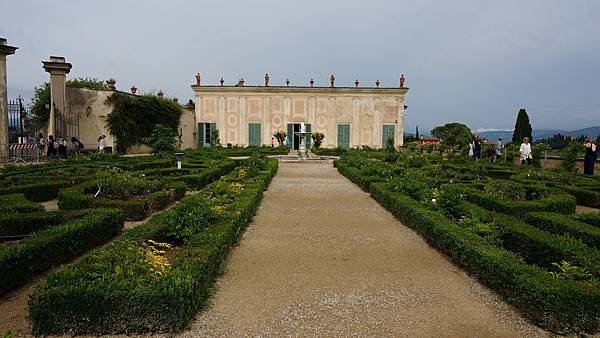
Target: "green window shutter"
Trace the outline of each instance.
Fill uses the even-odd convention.
[[[350,125],[348,124],[339,124],[338,127],[338,132],[337,143],[338,147],[343,148],[349,148],[350,142]]]
[[[287,134],[286,139],[287,137],[287,141],[286,143],[288,147],[293,148],[294,125],[292,124],[288,124],[287,127]]]
[[[311,144],[312,140],[311,135],[308,135],[306,138],[306,149],[311,149]],[[311,124],[305,124],[306,132],[311,132]]]
[[[204,147],[204,136],[205,134],[204,123],[198,123],[197,135],[198,139],[198,146],[200,147]]]
[[[387,147],[387,142],[389,138],[390,138],[394,139],[395,127],[395,125],[383,125],[382,136],[382,144],[381,148],[383,148]]]
[[[261,146],[261,124],[259,123],[249,123],[248,126],[249,146]]]

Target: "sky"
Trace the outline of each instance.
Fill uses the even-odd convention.
[[[270,74],[270,85],[283,85],[287,77],[293,85],[307,85],[312,77],[319,85],[326,85],[330,74],[335,74],[337,85],[353,86],[355,79],[370,87],[379,79],[382,87],[398,87],[400,74],[405,74],[407,85],[405,131],[412,132],[417,124],[422,132],[449,122],[463,122],[473,129],[513,129],[519,108],[527,108],[534,129],[576,129],[600,125],[600,0],[362,0],[260,0],[246,1],[122,0],[84,1],[0,0],[0,35],[19,48],[16,54],[7,58],[9,100],[21,95],[30,100],[34,87],[49,80],[40,63],[51,55],[63,56],[74,66],[68,77],[93,77],[103,80],[114,78],[120,91],[135,85],[142,92],[162,92],[185,101],[193,96],[191,85],[197,72],[201,73],[203,84],[217,84],[222,76],[229,85],[244,77],[246,84],[262,84],[265,72]]]

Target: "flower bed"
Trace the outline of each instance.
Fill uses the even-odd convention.
[[[29,312],[35,334],[56,334],[60,333],[83,334],[124,333],[154,331],[177,331],[187,326],[205,302],[221,265],[224,261],[231,245],[237,241],[258,206],[264,190],[277,170],[277,161],[252,158],[231,173],[195,194],[184,198],[170,209],[153,217],[146,223],[128,232],[124,238],[91,255],[87,256],[72,266],[50,275],[45,283],[39,284],[31,298]]]

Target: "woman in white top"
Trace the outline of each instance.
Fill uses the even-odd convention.
[[[525,137],[520,147],[520,151],[521,165],[527,164],[531,164],[532,156],[532,152],[531,145],[529,142],[529,138]]]

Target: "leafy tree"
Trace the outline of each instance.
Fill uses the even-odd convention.
[[[185,106],[186,109],[194,111],[195,109],[195,104],[193,100],[191,99],[189,99],[187,104]]]
[[[435,127],[431,132],[432,135],[442,140],[442,142],[446,147],[451,148],[459,148],[467,144],[471,141],[473,137],[470,129],[466,125],[459,123],[449,123],[442,126]]]
[[[311,136],[313,142],[313,146],[316,148],[320,148],[321,145],[325,137],[323,133],[317,132],[313,132]]]
[[[415,136],[411,135],[405,134],[404,138],[404,142],[405,144],[413,142],[416,140]]]
[[[520,109],[518,113],[514,131],[513,133],[512,140],[513,143],[520,144],[525,137],[528,137],[531,142],[532,140],[532,128],[529,119],[528,115],[525,109]]]
[[[50,92],[50,84],[47,81],[43,84],[35,87],[30,110],[33,116],[32,124],[34,129],[37,130],[44,128],[48,121],[50,113],[50,105],[51,101]],[[66,87],[79,88],[84,88],[96,90],[107,90],[105,83],[95,78],[89,78],[77,78],[66,81]]]
[[[116,92],[107,98],[106,103],[112,105],[113,109],[107,118],[107,126],[111,134],[115,135],[117,139],[117,144],[119,151],[124,152],[133,145],[141,144],[145,144],[151,135],[156,125],[161,125],[172,130],[177,130],[180,120],[182,112],[182,107],[171,100],[162,99],[153,95],[130,95],[118,92]]]
[[[287,136],[287,133],[284,131],[278,130],[274,132],[273,136],[275,137],[279,144],[279,146],[283,146],[285,140]]]
[[[174,153],[176,149],[176,142],[177,144],[176,136],[176,132],[172,129],[159,124],[157,124],[152,131],[152,133],[147,141],[148,144],[152,149],[153,154],[160,156],[167,154]]]
[[[419,140],[420,138],[419,130],[418,128],[418,124],[416,127],[415,140]]]
[[[568,171],[572,171],[575,169],[575,165],[578,157],[584,154],[585,150],[583,144],[573,142],[563,149],[560,153],[563,159],[561,163],[561,168],[562,168]]]

